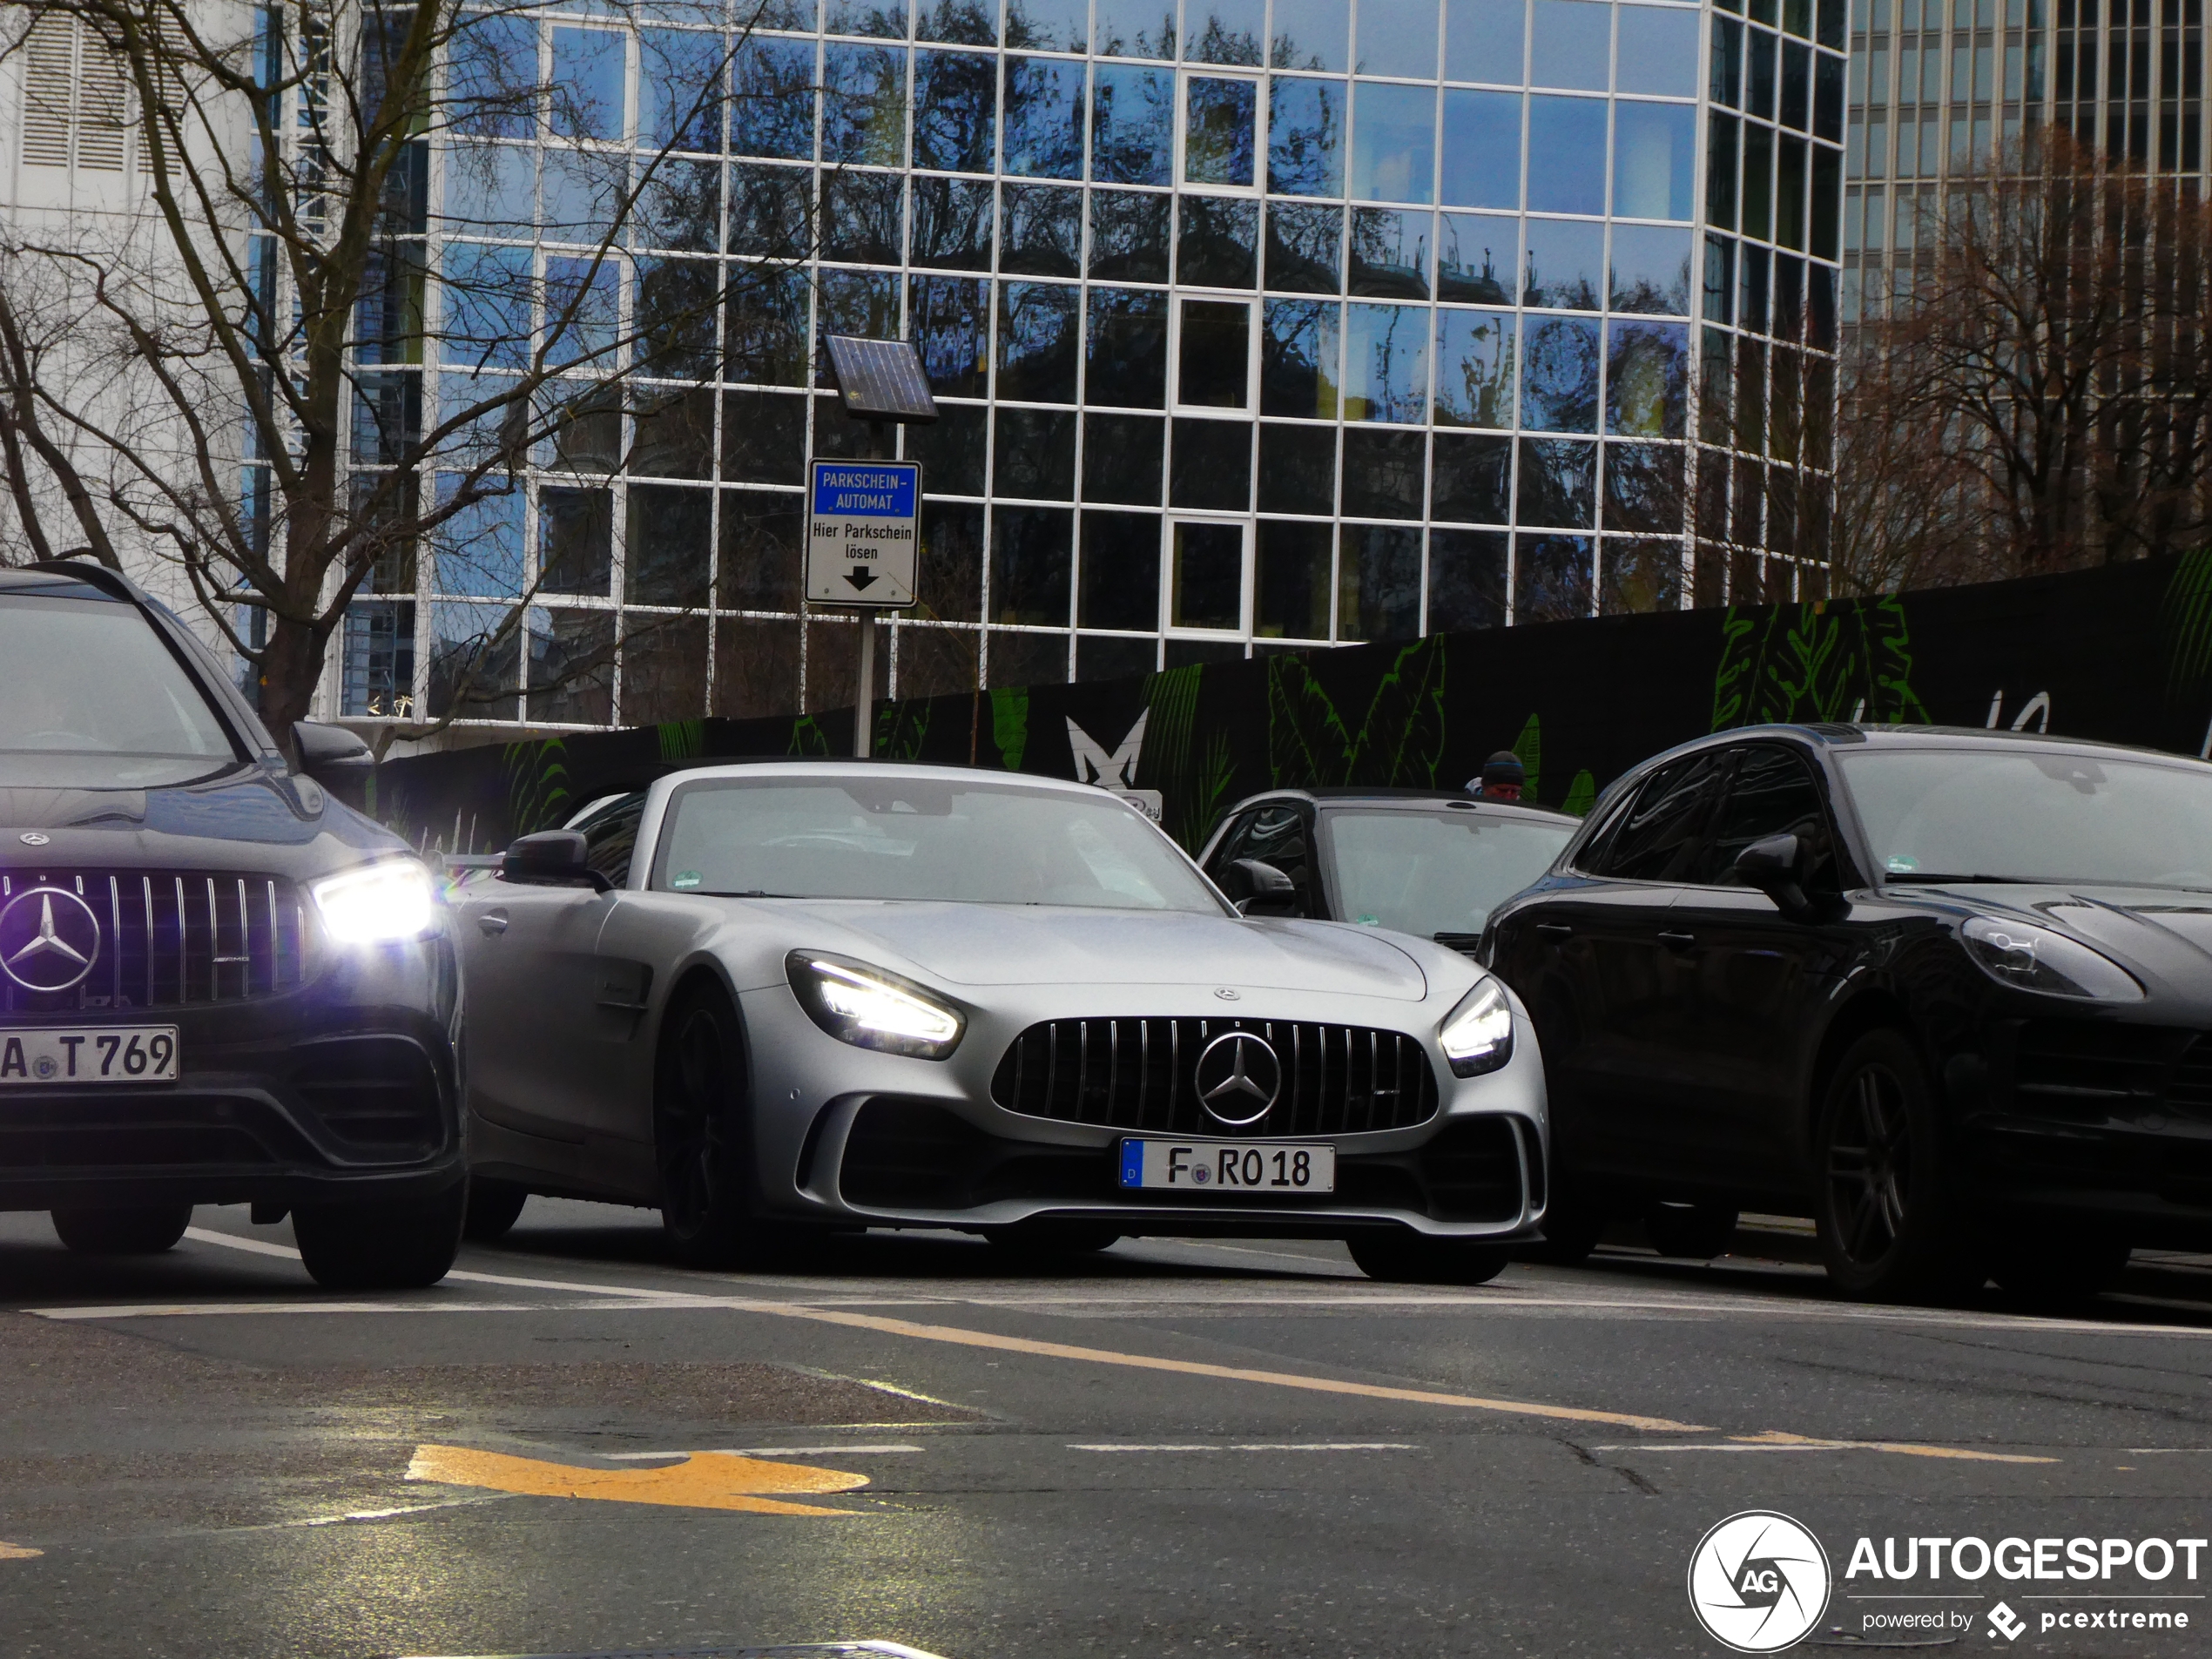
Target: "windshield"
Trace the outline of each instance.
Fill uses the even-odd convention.
[[[1925,752],[1867,752],[1841,756],[1844,774],[1868,838],[1875,867],[1894,880],[1981,877],[2013,881],[2051,881],[2212,889],[2212,766],[2063,752],[1963,749]]]
[[[59,786],[146,786],[197,777],[237,758],[231,738],[191,678],[136,609],[116,602],[0,595],[0,783]]]
[[[1221,905],[1204,880],[1161,835],[1112,797],[1084,798],[961,780],[926,779],[824,779],[691,784],[674,796],[653,885],[668,890],[753,896],[927,900],[1221,914]]]
[[[1530,884],[1547,870],[1574,833],[1574,825],[1483,816],[1468,811],[1450,809],[1434,812],[1336,812],[1325,819],[1345,919],[1422,935],[1480,933],[1494,906]]]

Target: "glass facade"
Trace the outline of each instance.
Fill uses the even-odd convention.
[[[1585,0],[1116,0],[740,1],[735,19],[664,4],[637,26],[581,10],[485,20],[471,51],[529,55],[569,93],[550,113],[443,141],[426,180],[426,262],[471,273],[511,267],[647,353],[620,398],[578,390],[559,433],[529,457],[525,489],[459,520],[411,566],[374,573],[342,650],[344,713],[442,712],[455,670],[535,583],[529,623],[509,645],[516,695],[482,713],[539,725],[757,715],[850,704],[857,624],[800,603],[804,459],[872,451],[828,395],[814,346],[829,332],[911,338],[927,363],[943,416],[895,440],[926,471],[921,610],[882,627],[892,696],[1114,675],[1276,651],[1817,590],[1842,199],[1844,0],[1750,0],[1748,16],[1715,6]],[[510,366],[456,347],[393,366],[392,396],[437,410]],[[621,255],[591,277],[577,252],[604,224],[607,166],[640,166],[673,139]],[[725,281],[733,291],[711,327],[674,319]],[[727,84],[703,84],[728,44]]]

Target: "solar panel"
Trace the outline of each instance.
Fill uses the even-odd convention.
[[[911,423],[936,420],[938,412],[920,360],[911,343],[901,341],[880,341],[846,336],[828,336],[826,341],[834,378],[848,415]]]

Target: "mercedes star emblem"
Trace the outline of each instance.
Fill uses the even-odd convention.
[[[23,844],[36,846],[42,846],[49,844],[51,838],[44,833],[36,831],[26,831],[20,833],[19,840]]]
[[[73,988],[89,974],[99,948],[100,932],[96,914],[82,899],[64,889],[41,887],[24,891],[0,908],[0,969],[20,988],[34,993],[58,993]]]
[[[1271,1045],[1261,1037],[1247,1031],[1230,1031],[1211,1041],[1198,1057],[1193,1078],[1203,1106],[1210,1116],[1229,1127],[1245,1127],[1262,1119],[1275,1103],[1281,1083],[1281,1062]]]

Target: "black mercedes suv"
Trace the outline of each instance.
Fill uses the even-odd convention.
[[[84,561],[0,570],[0,1210],[46,1210],[71,1250],[106,1253],[159,1252],[181,1238],[195,1204],[249,1204],[261,1224],[290,1215],[305,1265],[325,1286],[361,1288],[426,1285],[443,1277],[457,1251],[467,1195],[458,1071],[461,986],[445,909],[430,873],[400,840],[332,797],[320,783],[368,760],[359,739],[331,727],[298,726],[299,767],[288,761],[209,652],[179,619],[123,578]]]

